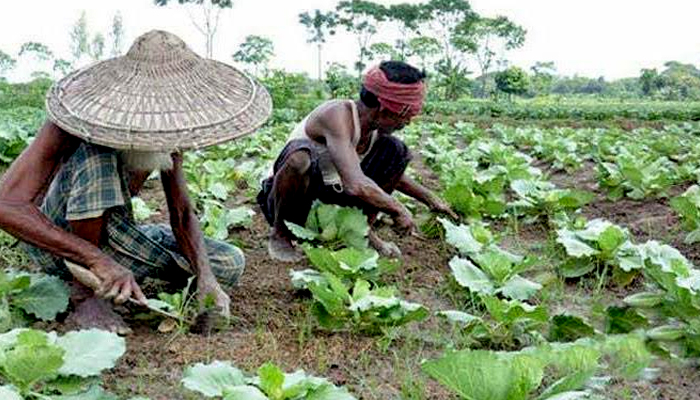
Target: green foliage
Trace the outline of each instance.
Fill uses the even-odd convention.
[[[83,54],[89,54],[90,48],[89,37],[87,25],[87,20],[85,11],[82,11],[78,21],[74,24],[70,33],[71,45],[71,52],[74,60],[79,60]]]
[[[117,11],[113,18],[109,39],[111,43],[111,51],[110,55],[113,57],[117,57],[122,55],[122,50],[125,31],[124,27],[123,18],[120,11]]]
[[[690,262],[677,250],[667,245],[663,245],[655,241],[650,241],[640,246],[644,259],[644,275],[651,291],[638,293],[625,298],[625,303],[638,310],[642,316],[629,319],[628,329],[644,328],[648,324],[655,327],[647,332],[647,337],[651,341],[650,346],[657,352],[667,356],[697,357],[700,353],[700,270],[694,268]]]
[[[686,190],[683,194],[671,200],[671,206],[679,215],[683,224],[684,229],[689,232],[685,239],[685,243],[692,244],[700,241],[700,186],[696,185],[693,185]]]
[[[692,121],[700,119],[700,102],[648,101],[639,100],[628,102],[618,100],[566,98],[553,97],[544,99],[528,100],[519,100],[511,102],[501,102],[486,100],[464,99],[453,101],[436,101],[427,103],[423,114],[430,115],[457,115],[465,117],[476,117],[481,118],[488,117],[497,118],[501,117],[523,120],[578,119],[596,121],[614,120],[620,118],[655,121],[660,120]]]
[[[500,72],[495,75],[495,80],[497,89],[509,95],[521,95],[527,92],[529,85],[529,79],[525,71],[518,67],[510,67],[505,70]]]
[[[18,54],[20,57],[25,56],[32,56],[39,60],[43,61],[47,61],[53,58],[53,53],[45,44],[37,42],[26,42],[22,44],[22,45]]]
[[[286,221],[287,226],[296,237],[303,240],[320,242],[331,248],[337,248],[341,246],[353,247],[359,249],[365,249],[368,244],[367,237],[369,230],[367,218],[360,209],[320,203],[316,202],[309,213],[305,227]]]
[[[1,50],[0,51],[0,78],[2,78],[16,66],[16,60],[8,54]]]
[[[256,35],[248,35],[240,45],[238,50],[232,57],[234,61],[240,62],[252,66],[254,70],[254,75],[258,76],[259,68],[261,67],[265,67],[270,60],[274,55],[274,46],[272,41],[268,38]]]
[[[266,87],[270,93],[275,111],[270,122],[296,122],[300,120],[318,106],[326,97],[324,89],[319,82],[310,80],[306,74],[294,73],[289,73],[281,70],[273,69],[264,77],[260,80]],[[293,114],[288,117],[283,114],[290,113]]]
[[[594,336],[595,330],[589,323],[579,316],[564,314],[552,316],[550,323],[549,340],[554,341],[565,342],[577,340],[581,338]]]
[[[314,299],[312,310],[317,319],[322,327],[332,330],[345,329],[348,325],[357,330],[369,333],[378,333],[382,328],[402,325],[415,321],[420,321],[426,318],[428,314],[427,309],[419,304],[405,301],[399,298],[395,288],[374,285],[362,279],[355,280],[352,286],[346,285],[339,277],[327,272],[319,274],[312,270],[298,272],[292,270],[291,277],[297,288],[310,290]]]
[[[525,300],[531,297],[541,289],[541,285],[524,278],[519,275],[530,267],[532,261],[508,252],[489,242],[492,234],[484,228],[479,226],[471,227],[463,225],[456,226],[446,219],[440,219],[446,233],[446,241],[460,250],[461,255],[468,258],[455,257],[451,260],[449,265],[455,279],[459,285],[468,289],[473,293],[488,295],[494,295],[499,294],[512,299]],[[481,238],[480,242],[476,237]]]
[[[26,329],[19,329],[0,335],[0,382],[7,386],[0,386],[0,393],[4,390],[20,398],[55,398],[48,396],[62,395],[86,396],[82,399],[97,393],[104,393],[94,380],[105,370],[113,367],[126,350],[124,339],[115,334],[95,329],[71,332],[59,337],[54,333],[46,333],[41,331]]]
[[[207,0],[217,7],[224,8],[230,8],[234,5],[232,0]],[[204,0],[176,0],[180,4],[185,4],[192,3],[201,4]],[[154,0],[154,4],[159,6],[163,6],[167,5],[171,1],[175,0]]]
[[[362,249],[352,248],[346,248],[336,251],[304,245],[303,249],[313,267],[322,272],[326,272],[331,273],[342,279],[352,281],[358,278],[368,280],[375,281],[379,280],[381,276],[394,271],[398,268],[399,264],[398,260],[389,260],[379,257],[379,255],[374,249],[366,248]]]
[[[45,118],[45,114],[42,110],[28,107],[19,107],[3,111],[4,110],[0,110],[0,164],[9,164],[18,156],[31,141],[38,129]]]
[[[570,189],[559,189],[553,184],[547,181],[527,180],[516,180],[511,183],[511,188],[517,197],[517,200],[510,202],[508,205],[516,215],[529,215],[531,221],[543,216],[551,220],[556,216],[561,213],[571,212],[576,211],[593,200],[594,194],[585,191]]]
[[[428,60],[440,53],[440,44],[438,40],[429,36],[419,36],[408,41],[407,45],[410,56],[416,56],[421,60],[420,67],[424,70],[428,70]]]
[[[607,221],[596,219],[587,222],[582,226],[577,226],[572,229],[564,228],[557,230],[557,243],[561,244],[570,258],[559,268],[562,275],[568,278],[574,278],[583,276],[601,266],[612,267],[614,271],[618,269],[625,273],[625,281],[620,283],[629,283],[629,274],[637,274],[643,269],[643,254],[639,247],[632,243],[626,230]]]
[[[200,304],[196,301],[196,292],[192,287],[195,276],[189,278],[184,288],[180,292],[172,293],[173,294],[162,292],[158,294],[158,299],[148,299],[149,308],[161,310],[180,318],[175,320],[178,331],[182,332],[186,332],[191,328],[190,323],[195,320],[197,314],[201,312],[201,306],[208,306]],[[159,331],[168,331],[173,329],[173,325],[167,325],[174,321],[161,320],[161,325],[159,325]],[[154,317],[162,318],[163,314],[154,313]]]
[[[600,186],[609,190],[610,199],[618,199],[625,196],[638,200],[653,195],[664,196],[675,180],[675,173],[673,164],[665,157],[652,154],[645,154],[641,148],[637,151],[631,149],[623,149],[616,155],[614,163],[604,162],[599,164],[599,178]]]
[[[317,8],[312,14],[305,12],[299,14],[299,23],[305,26],[307,30],[308,38],[308,43],[325,43],[327,35],[335,35],[335,28],[338,23],[338,15],[333,12],[323,12]]]
[[[371,1],[359,0],[340,1],[336,7],[336,11],[339,17],[338,22],[346,31],[352,34],[356,37],[359,48],[359,54],[357,62],[355,64],[355,68],[359,76],[366,66],[365,63],[368,57],[371,38],[378,32],[378,27],[386,18],[388,11],[386,7]]]
[[[642,69],[639,79],[639,86],[643,95],[658,99],[671,100],[676,100],[691,99],[696,100],[700,99],[700,70],[695,66],[691,64],[685,64],[675,61],[670,61],[663,65],[667,68],[660,73],[655,69]]]
[[[322,71],[322,61],[321,59],[322,47],[326,40],[327,36],[335,35],[338,22],[338,15],[334,12],[323,12],[317,8],[312,14],[305,12],[299,14],[299,23],[306,27],[308,37],[307,42],[317,44],[318,70],[318,80],[321,81],[323,76]]]
[[[243,206],[234,208],[224,208],[214,202],[209,202],[204,204],[204,212],[200,220],[202,224],[202,229],[206,236],[216,240],[226,240],[229,236],[229,230],[235,228],[248,228],[252,223],[252,218],[255,212],[247,206]]]
[[[445,188],[443,196],[457,212],[469,217],[478,219],[483,216],[498,217],[504,215],[507,210],[506,190],[512,180],[535,179],[541,175],[541,171],[531,166],[531,158],[514,147],[495,140],[482,139],[473,141],[464,149],[454,147],[454,142],[460,140],[470,140],[479,135],[479,131],[469,124],[456,125],[454,131],[448,126],[439,127],[429,124],[431,137],[422,142],[421,154],[428,165],[437,172]]]
[[[586,383],[599,372],[606,372],[625,377],[637,375],[649,364],[651,359],[649,353],[645,351],[638,336],[612,336],[600,341],[581,340],[568,344],[549,344],[514,352],[499,352],[479,350],[466,350],[448,353],[438,359],[425,362],[422,367],[426,373],[464,399],[477,400],[519,400],[536,399],[541,400],[594,398],[594,389],[586,389]],[[549,383],[547,387],[542,387],[545,382]],[[623,364],[616,361],[624,360]]]
[[[144,200],[139,197],[135,197],[131,199],[131,205],[135,220],[139,222],[145,221],[155,214],[156,212],[152,210],[150,206]]]
[[[442,311],[436,313],[460,328],[465,338],[471,343],[471,347],[477,347],[504,349],[517,349],[535,344],[544,342],[543,332],[547,325],[548,319],[548,312],[545,306],[534,306],[528,303],[517,300],[507,300],[484,294],[478,294],[476,297],[483,306],[486,312],[485,316],[479,316],[456,310]]]
[[[270,361],[259,368],[255,377],[247,377],[244,373],[229,362],[215,361],[209,364],[199,363],[187,368],[182,379],[183,385],[190,390],[195,391],[209,398],[214,397],[230,400],[349,400],[355,399],[345,388],[337,387],[324,378],[307,375],[302,369],[290,374],[285,373],[277,366]]]
[[[0,80],[0,112],[12,112],[12,109],[17,108],[28,107],[36,109],[43,112],[45,98],[46,94],[52,83],[50,79],[37,79],[29,82],[13,84]]]
[[[56,277],[39,274],[31,274],[0,270],[0,332],[4,332],[15,327],[23,325],[29,316],[46,321],[52,321],[58,313],[66,311],[69,298],[69,292],[65,283]]]
[[[326,74],[325,83],[329,90],[332,98],[340,98],[345,99],[352,98],[358,95],[360,87],[360,83],[357,77],[350,74],[344,65],[336,63],[332,63]]]

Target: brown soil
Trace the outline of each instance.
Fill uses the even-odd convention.
[[[288,278],[288,270],[308,267],[305,261],[289,266],[270,260],[266,252],[267,225],[259,214],[249,230],[233,232],[231,239],[243,246],[247,259],[247,269],[237,289],[231,294],[235,321],[230,329],[208,336],[189,334],[166,335],[142,324],[130,338],[127,354],[106,378],[108,388],[124,396],[140,394],[155,399],[194,399],[198,397],[180,387],[179,381],[186,366],[215,359],[232,361],[241,368],[252,371],[265,362],[272,361],[289,371],[299,368],[327,377],[337,384],[346,385],[362,399],[451,399],[456,398],[420,372],[420,360],[439,356],[450,344],[442,326],[434,319],[383,335],[373,337],[354,332],[329,333],[319,330],[309,311],[309,300],[294,291]],[[387,281],[396,284],[406,299],[423,303],[432,310],[455,309],[455,299],[450,296],[448,263],[453,254],[441,239],[400,238],[387,225],[379,229],[382,236],[397,242],[404,252],[404,266]],[[651,200],[640,202],[625,200],[614,203],[607,201],[601,193],[585,211],[587,217],[604,217],[628,227],[641,240],[659,236],[646,228],[668,228],[677,224],[665,201]],[[615,385],[612,396],[622,399],[696,399],[692,385],[700,376],[696,368],[670,367],[661,361],[662,373],[652,382],[628,382]],[[545,227],[526,225],[519,230],[517,237],[505,237],[504,244],[517,250],[537,253],[546,239]],[[559,310],[590,312],[593,290],[572,284],[564,286],[565,298]],[[595,191],[595,173],[588,167],[573,175],[553,174],[551,179],[563,187],[575,186]],[[414,168],[423,181],[432,186],[435,178],[418,162]],[[623,297],[628,293],[610,287],[602,301],[607,303]],[[645,223],[651,218],[665,218],[663,223]],[[700,259],[695,253],[682,248],[691,259]]]
[[[227,360],[250,372],[270,360],[288,371],[302,368],[311,373],[327,377],[337,384],[345,385],[361,399],[456,399],[420,371],[420,360],[438,357],[444,350],[455,345],[445,327],[433,318],[425,322],[374,336],[353,332],[331,333],[319,330],[309,311],[310,299],[293,291],[288,276],[289,269],[307,268],[306,261],[290,266],[270,260],[266,252],[267,225],[258,213],[251,228],[233,232],[230,239],[243,247],[247,260],[247,267],[238,288],[231,293],[233,322],[229,329],[207,336],[186,333],[161,334],[146,322],[134,322],[135,333],[127,338],[127,352],[116,368],[105,375],[105,387],[124,398],[141,395],[156,399],[197,399],[201,398],[181,387],[180,380],[185,367],[194,363]],[[597,192],[597,199],[583,211],[588,218],[601,217],[625,226],[641,241],[653,238],[667,242],[677,247],[694,262],[700,263],[700,252],[692,246],[683,245],[678,222],[665,199],[625,200],[610,203],[596,188],[594,169],[589,165],[572,175],[549,170],[552,181],[563,187],[575,187]],[[407,299],[423,303],[433,311],[459,307],[451,293],[448,263],[453,254],[441,239],[398,238],[389,226],[380,226],[380,235],[397,242],[404,252],[404,264],[400,270],[388,278]],[[697,367],[672,366],[660,361],[661,374],[650,382],[617,383],[608,395],[616,399],[699,399],[695,386],[700,374]],[[517,235],[504,238],[505,244],[514,251],[543,257],[540,264],[545,265],[551,260],[545,250],[546,228],[535,226],[521,226]],[[592,298],[599,297],[587,285],[565,284],[560,309],[590,311]],[[149,203],[161,205],[151,222],[167,221],[167,212],[158,180],[148,182],[143,197]],[[414,168],[423,181],[433,187],[436,183],[435,177],[417,161]],[[611,289],[604,301],[613,301],[626,295]]]

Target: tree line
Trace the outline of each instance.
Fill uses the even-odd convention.
[[[386,6],[369,0],[342,0],[334,8],[309,10],[298,14],[298,21],[306,30],[308,43],[315,47],[317,62],[315,77],[317,82],[323,82],[334,97],[348,95],[355,91],[362,72],[369,63],[388,59],[408,61],[424,69],[430,78],[432,96],[451,101],[462,96],[497,97],[556,95],[590,95],[614,97],[647,97],[669,100],[700,99],[700,72],[695,66],[672,61],[667,63],[663,70],[643,69],[638,77],[609,81],[602,78],[571,77],[559,76],[553,62],[538,62],[528,70],[509,65],[507,52],[524,46],[527,30],[504,16],[489,17],[480,15],[464,0],[430,0],[416,4],[403,3]],[[14,56],[0,50],[0,80],[16,67],[18,60],[26,59],[36,70],[32,77],[60,77],[87,62],[121,54],[124,46],[123,20],[120,14],[115,15],[108,33],[90,32],[84,11],[70,31],[71,55],[65,58],[56,56],[46,45],[36,42],[25,42]],[[211,57],[222,14],[233,7],[233,0],[146,0],[163,7],[176,2],[185,9],[192,24],[203,37],[206,57]],[[273,73],[267,66],[274,56],[274,41],[264,36],[248,35],[231,54],[231,61],[243,64],[248,71],[262,79],[270,77]],[[356,42],[356,60],[350,68],[330,60],[324,63],[324,48],[332,36],[346,34]]]

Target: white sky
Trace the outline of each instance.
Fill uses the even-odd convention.
[[[513,64],[528,68],[536,61],[554,61],[559,73],[567,75],[604,76],[609,79],[638,75],[641,68],[660,67],[668,59],[700,65],[700,25],[697,21],[700,10],[700,2],[691,0],[470,0],[472,7],[483,16],[505,15],[528,30],[525,47],[507,54]],[[196,51],[202,55],[204,47],[203,37],[193,27],[186,12],[175,3],[165,9],[154,6],[152,0],[0,0],[0,49],[15,56],[23,42],[37,41],[47,44],[54,52],[69,59],[69,32],[82,10],[86,10],[89,29],[93,33],[100,31],[107,36],[114,13],[121,10],[126,31],[125,51],[136,36],[151,29],[164,29],[179,35]],[[215,58],[231,62],[231,56],[246,34],[256,34],[271,38],[275,45],[276,57],[271,65],[293,71],[305,71],[315,76],[316,56],[315,47],[306,43],[305,28],[298,23],[298,13],[319,8],[323,10],[333,9],[338,0],[234,0],[234,8],[223,13],[215,47]],[[336,61],[352,65],[358,48],[349,34],[341,32],[326,44],[324,61]],[[390,32],[380,32],[377,40],[391,42]],[[401,1],[379,0],[384,5]],[[22,79],[22,73],[17,73],[14,79]]]

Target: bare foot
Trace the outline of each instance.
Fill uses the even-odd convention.
[[[374,231],[370,230],[368,235],[369,243],[381,256],[389,258],[400,258],[402,254],[400,248],[394,243],[389,241],[385,241],[380,238]]]
[[[121,335],[127,335],[133,332],[120,316],[113,311],[111,303],[93,296],[75,304],[74,310],[68,317],[66,321],[69,324],[74,325],[80,329],[96,328],[109,331]]]
[[[270,234],[268,244],[268,252],[271,258],[283,262],[297,262],[303,259],[303,252],[293,244],[290,239],[281,234],[275,229],[273,228]]]

